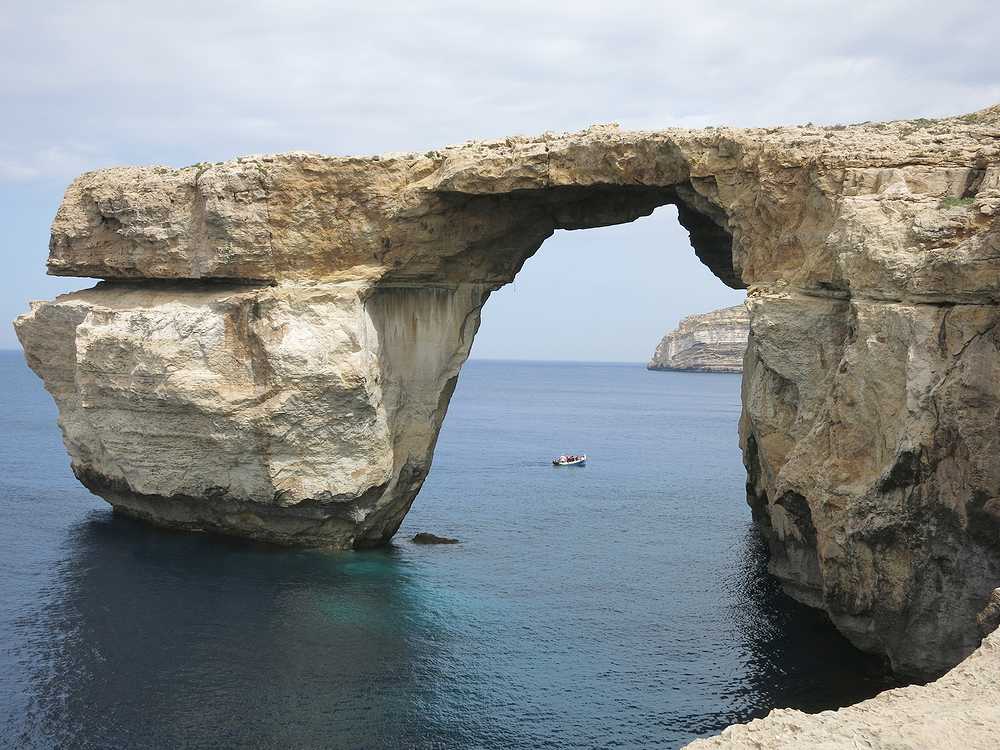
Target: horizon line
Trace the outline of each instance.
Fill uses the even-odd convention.
[[[466,362],[523,362],[566,363],[601,364],[646,365],[646,361],[634,360],[577,359],[548,359],[528,357],[492,357],[475,356],[467,358]],[[18,352],[23,353],[23,348],[18,346],[12,347],[0,346],[0,352]]]
[[[490,357],[476,356],[467,358],[467,362],[479,361],[506,362],[534,362],[557,363],[576,363],[599,364],[638,364],[645,365],[645,361],[629,360],[576,359],[548,359],[525,357]]]

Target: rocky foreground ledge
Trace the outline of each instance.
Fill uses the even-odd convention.
[[[625,223],[666,204],[675,205],[697,255],[725,284],[748,290],[750,334],[745,363],[740,433],[753,517],[771,546],[770,569],[791,596],[827,612],[837,627],[862,649],[885,654],[899,673],[933,678],[956,664],[980,644],[976,620],[1000,574],[1000,107],[960,117],[845,126],[624,132],[612,127],[478,143],[421,153],[343,159],[296,153],[189,166],[116,168],[82,175],[69,187],[52,227],[49,273],[106,279],[93,288],[34,305],[15,325],[26,356],[59,406],[62,433],[76,476],[118,510],[168,527],[214,531],[285,544],[360,547],[385,543],[393,536],[427,476],[439,428],[489,293],[508,282],[553,231]]]
[[[681,320],[677,328],[667,333],[661,340],[647,366],[651,370],[738,373],[742,372],[749,333],[749,316],[745,306],[741,305],[688,316]]]

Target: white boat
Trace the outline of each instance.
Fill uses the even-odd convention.
[[[569,455],[562,455],[552,461],[553,465],[558,466],[581,466],[586,464],[587,456],[584,454],[579,455],[575,454]]]

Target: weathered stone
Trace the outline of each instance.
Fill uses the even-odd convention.
[[[677,328],[667,333],[660,342],[647,366],[651,370],[667,370],[738,373],[742,371],[749,333],[749,317],[745,305],[740,305],[704,313],[688,316],[681,320]]]
[[[357,282],[333,284],[258,286],[204,283],[164,287],[121,282],[63,296],[53,303],[38,303],[17,323],[31,367],[41,374],[60,407],[60,422],[75,473],[86,486],[124,512],[172,527],[203,529],[285,544],[367,546],[389,539],[396,530],[424,478],[452,385],[468,352],[485,292],[480,286],[372,288]]]
[[[988,604],[984,608],[977,616],[977,621],[981,631],[984,635],[988,635],[1000,628],[1000,587],[993,591]]]
[[[394,533],[425,478],[446,407],[489,293],[509,281],[552,231],[622,223],[673,203],[698,255],[725,284],[747,288],[751,331],[745,362],[741,435],[753,514],[771,544],[771,569],[794,597],[826,610],[839,628],[861,647],[886,654],[901,673],[936,675],[973,651],[979,635],[976,619],[1000,579],[1000,326],[1000,107],[958,118],[849,126],[623,132],[611,127],[453,147],[427,153],[351,159],[291,153],[181,169],[124,168],[84,174],[71,185],[53,225],[49,272],[109,279],[90,290],[36,305],[15,323],[29,362],[55,398],[74,470],[86,485],[123,511],[169,526],[204,528],[285,543],[359,547],[384,542]]]

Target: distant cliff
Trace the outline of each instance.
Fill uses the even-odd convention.
[[[677,370],[711,372],[742,372],[744,354],[746,350],[749,331],[749,320],[746,306],[740,305],[684,318],[677,328],[664,336],[647,366],[650,370]]]

